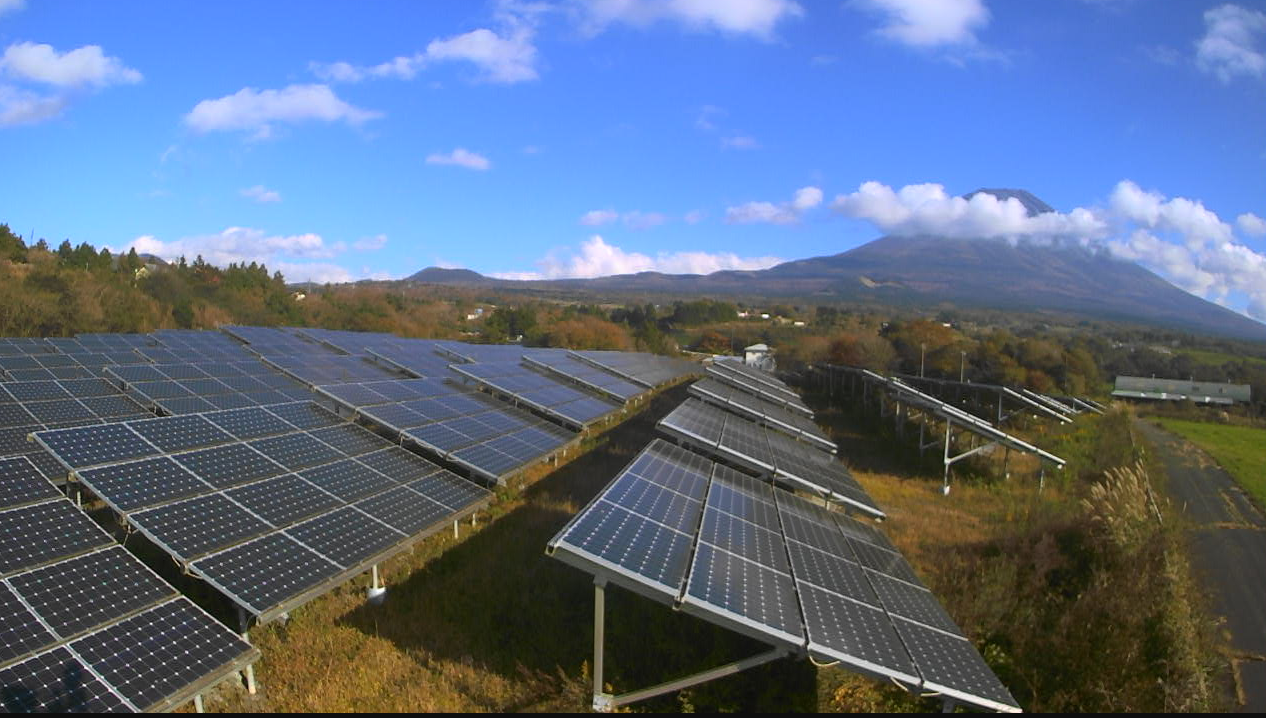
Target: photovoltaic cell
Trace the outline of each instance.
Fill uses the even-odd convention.
[[[699,535],[700,539],[750,561],[785,574],[790,573],[786,555],[785,541],[780,533],[768,530],[710,507],[705,512]]]
[[[61,638],[69,638],[176,595],[173,588],[136,560],[122,546],[115,546],[14,576],[8,580],[23,598]]]
[[[57,638],[41,624],[35,615],[21,602],[17,596],[7,585],[0,583],[0,634],[4,639],[0,644],[0,664],[19,658],[56,642]]]
[[[0,686],[4,687],[3,708],[8,712],[89,713],[132,712],[132,708],[106,686],[63,646],[0,669]]]
[[[897,632],[915,655],[919,657],[919,666],[928,687],[978,703],[980,696],[995,703],[994,708],[1001,710],[1014,710],[1015,701],[971,643],[966,639],[931,629],[898,617],[893,619]]]
[[[640,577],[652,587],[675,598],[684,582],[690,557],[691,537],[605,501],[599,501],[579,517],[561,540],[590,555],[606,565]]]
[[[490,498],[490,492],[448,471],[444,470],[429,475],[424,478],[408,483],[409,488],[447,507],[454,512],[460,511],[482,500]]]
[[[68,501],[57,500],[8,510],[0,511],[0,576],[18,570],[36,567],[52,561],[65,558],[113,543],[112,539],[90,519]]]
[[[355,456],[391,446],[389,442],[364,428],[353,424],[342,424],[312,431],[311,435],[350,456]]]
[[[334,414],[321,408],[313,402],[300,402],[278,405],[269,407],[269,411],[297,427],[301,429],[309,430],[343,423],[345,421]]]
[[[446,520],[451,513],[448,508],[405,487],[401,486],[360,501],[355,506],[361,510],[406,535],[413,536]]]
[[[193,685],[198,681],[235,663],[253,650],[240,637],[228,631],[185,598],[179,598],[151,609],[72,642],[70,647],[134,705],[146,711],[168,707],[168,699]]]
[[[686,603],[706,604],[761,629],[787,637],[793,642],[800,642],[803,631],[794,584],[789,576],[701,542],[696,550],[685,598]]]
[[[209,494],[140,512],[131,517],[132,522],[187,563],[200,556],[258,536],[270,530],[270,526],[220,494]]]
[[[352,507],[348,506],[286,529],[286,533],[300,542],[345,567],[354,566],[400,542],[402,534],[373,519]]]
[[[831,657],[855,667],[873,671],[877,669],[892,674],[910,684],[917,685],[919,681],[918,674],[891,622],[883,610],[849,600],[839,595],[802,582],[799,586],[800,597],[804,608],[811,651],[826,651]]]
[[[218,412],[207,415],[206,418],[238,439],[250,439],[286,433],[294,431],[294,427],[263,408],[252,407]]]
[[[194,449],[234,441],[232,436],[200,416],[168,417],[129,422],[129,426],[139,434],[164,451],[173,452]]]
[[[400,483],[404,483],[441,471],[440,467],[429,461],[405,449],[398,447],[392,446],[382,450],[359,456],[357,460],[373,469]]]
[[[331,462],[342,458],[343,454],[307,434],[297,433],[256,440],[250,443],[252,447],[292,471]]]
[[[212,488],[167,456],[138,461],[104,466],[79,472],[82,481],[98,495],[122,512],[128,512],[207,492]]]
[[[217,488],[224,488],[278,475],[285,472],[285,468],[244,444],[230,444],[181,454],[173,458],[200,478]]]
[[[229,497],[275,526],[283,527],[311,516],[340,506],[342,502],[335,497],[293,474],[281,476],[232,489],[226,492]]]
[[[229,595],[235,597],[255,614],[261,614],[303,594],[335,576],[339,571],[339,567],[282,533],[272,533],[261,538],[211,555],[194,562],[195,570]]]
[[[36,435],[48,449],[73,468],[78,469],[119,461],[157,455],[161,451],[123,424],[106,424],[56,430],[40,431]]]
[[[398,483],[350,458],[297,472],[305,479],[342,500],[348,502],[394,487]]]
[[[62,494],[45,478],[33,464],[24,457],[0,459],[0,509],[9,508],[44,500],[60,498]]]

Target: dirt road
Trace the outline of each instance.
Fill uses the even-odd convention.
[[[1192,535],[1192,558],[1203,586],[1213,595],[1213,609],[1225,619],[1223,630],[1231,655],[1241,712],[1266,712],[1266,518],[1251,502],[1230,476],[1205,453],[1185,440],[1143,420],[1135,422],[1136,429],[1153,444],[1168,473],[1171,499],[1195,525]]]

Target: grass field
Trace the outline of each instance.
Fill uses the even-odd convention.
[[[1245,361],[1251,364],[1266,365],[1266,359],[1250,356],[1234,355],[1211,351],[1194,349],[1178,349],[1177,353],[1188,356],[1198,364],[1220,367],[1229,362]]]
[[[1210,454],[1224,469],[1232,475],[1260,506],[1266,506],[1266,430],[1247,427],[1164,418],[1158,418],[1158,423],[1166,429],[1179,434],[1191,441]]]

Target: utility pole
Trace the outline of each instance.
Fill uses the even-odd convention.
[[[961,358],[960,365],[960,383],[963,383],[965,379],[965,361],[966,351],[960,351]]]
[[[924,378],[924,363],[926,347],[926,343],[921,343],[921,349],[920,370],[919,374],[920,378]]]

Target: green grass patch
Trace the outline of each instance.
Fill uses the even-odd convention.
[[[1190,440],[1208,453],[1261,505],[1266,506],[1266,430],[1240,426],[1217,424],[1165,418],[1158,418],[1161,426]]]

